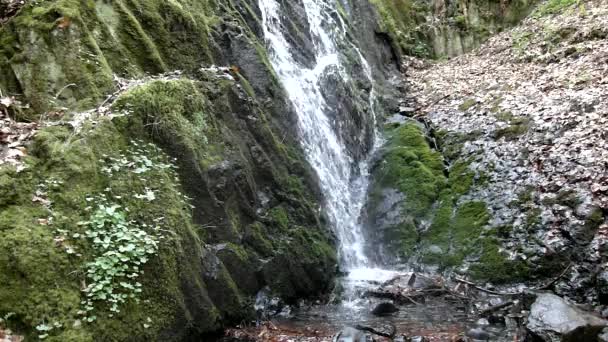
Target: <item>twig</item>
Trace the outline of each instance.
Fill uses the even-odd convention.
[[[66,85],[59,90],[54,97],[56,99],[58,99],[62,92],[66,90],[67,88],[76,86],[76,84],[75,83],[71,83]]]
[[[508,301],[488,308],[478,313],[481,315],[485,315],[487,314],[513,305],[515,303],[512,301]]]
[[[478,290],[484,292],[491,294],[505,296],[510,296],[519,295],[522,293],[520,292],[513,293],[509,292],[500,292],[487,289],[486,289],[466,280],[458,278],[455,277],[454,280],[468,285],[473,287]]]
[[[428,104],[419,106],[415,110],[415,112],[418,112],[424,109],[426,109],[438,103],[451,96],[453,94],[448,94]],[[420,116],[420,114],[419,114],[415,116]]]
[[[548,289],[553,285],[561,278],[564,276],[571,267],[573,263],[569,263],[568,265],[558,276],[548,283],[540,287],[534,288],[531,290],[544,290]]]
[[[392,329],[392,333],[386,333],[378,331],[370,327],[369,327],[358,325],[355,326],[355,329],[362,331],[366,331],[376,335],[382,336],[383,337],[392,338],[395,336],[396,332],[396,328],[394,325],[390,324],[390,325]]]

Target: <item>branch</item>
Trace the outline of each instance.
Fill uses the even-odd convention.
[[[478,290],[484,292],[491,294],[505,296],[510,296],[519,295],[522,293],[520,292],[513,293],[505,292],[499,292],[487,289],[486,289],[466,280],[455,277],[454,280],[468,285],[473,287]]]
[[[378,331],[370,327],[368,327],[360,325],[355,325],[355,329],[362,331],[366,331],[376,335],[382,336],[383,337],[392,338],[395,336],[396,332],[396,327],[392,324],[390,324],[392,332],[390,333],[386,333]]]
[[[569,263],[568,265],[558,276],[548,283],[547,284],[540,287],[534,288],[531,290],[544,290],[548,289],[553,285],[561,278],[564,276],[571,267],[573,263]]]

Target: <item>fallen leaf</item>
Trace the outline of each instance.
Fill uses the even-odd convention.
[[[68,17],[63,17],[59,19],[58,19],[57,23],[58,21],[57,27],[61,29],[63,29],[68,28],[71,24],[71,19]]]

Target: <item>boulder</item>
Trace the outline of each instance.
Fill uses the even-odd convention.
[[[383,302],[379,304],[372,310],[372,314],[376,316],[384,316],[389,315],[398,311],[400,310],[392,303],[388,302]]]
[[[528,319],[527,328],[528,336],[531,341],[556,342],[596,341],[600,332],[608,325],[608,321],[586,312],[572,305],[560,297],[553,294],[543,293],[538,295],[531,307],[531,311]]]

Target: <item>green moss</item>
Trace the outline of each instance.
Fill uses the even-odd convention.
[[[527,211],[526,216],[525,223],[528,228],[528,230],[531,230],[541,223],[541,218],[542,210],[539,208],[535,207]]]
[[[263,224],[259,222],[255,222],[248,227],[245,231],[244,238],[244,243],[249,246],[254,250],[261,255],[265,257],[271,255],[273,248],[273,242],[264,236],[267,234],[266,229]]]
[[[547,198],[543,200],[543,204],[548,205],[553,205],[557,204],[566,206],[574,209],[581,204],[582,200],[574,190],[560,190],[554,198]]]
[[[443,161],[441,154],[431,149],[426,140],[424,132],[415,124],[407,124],[388,132],[389,140],[379,178],[382,185],[395,187],[407,196],[404,211],[416,217],[424,216],[435,201],[439,192],[446,184]]]
[[[475,99],[471,98],[464,100],[463,103],[457,108],[462,112],[466,112],[477,104],[477,102]]]
[[[581,4],[580,0],[549,0],[537,8],[534,14],[537,17],[549,15],[556,14],[560,13],[567,9],[575,6]]]
[[[428,6],[421,2],[409,0],[372,0],[372,2],[377,8],[381,18],[380,24],[382,28],[393,40],[393,48],[400,54],[406,54],[415,55],[421,57],[431,57],[430,47],[424,37],[424,33],[417,28],[418,24],[424,21],[424,13],[429,11]]]
[[[290,227],[290,220],[288,215],[286,211],[283,207],[275,207],[269,211],[270,219],[273,224],[280,230],[285,231],[289,229]]]
[[[469,27],[466,16],[462,15],[459,15],[454,18],[455,25],[462,30],[466,30],[470,28]]]
[[[531,120],[526,117],[518,117],[509,121],[509,126],[499,129],[494,132],[494,138],[497,140],[504,137],[507,140],[513,140],[517,139],[522,135],[528,132],[530,128],[531,124]]]
[[[161,289],[166,299],[156,298],[155,291],[144,290],[143,299],[153,299],[153,305],[143,305],[129,304],[119,316],[122,323],[108,319],[103,312],[98,312],[98,322],[91,325],[83,323],[82,328],[73,328],[74,323],[82,319],[78,312],[81,308],[81,282],[86,280],[83,273],[83,265],[90,260],[91,248],[85,241],[71,237],[77,233],[82,234],[81,227],[76,223],[88,215],[86,198],[110,188],[114,196],[141,193],[145,186],[139,178],[117,173],[110,179],[100,171],[102,154],[115,155],[128,146],[128,141],[108,122],[103,121],[98,127],[87,133],[76,135],[62,127],[53,127],[42,130],[36,137],[32,147],[31,167],[21,174],[14,186],[24,192],[22,197],[15,198],[3,208],[0,220],[3,233],[1,259],[2,273],[9,276],[0,281],[0,294],[7,295],[0,303],[0,312],[16,312],[19,318],[18,327],[27,332],[42,323],[60,323],[64,328],[51,332],[50,340],[69,340],[77,335],[80,341],[92,340],[92,336],[102,337],[109,334],[118,340],[124,340],[134,333],[133,329],[141,330],[140,336],[152,335],[155,330],[144,331],[143,325],[150,316],[156,323],[156,331],[173,318],[168,294],[175,294],[179,292],[177,283],[165,282],[176,277],[174,264],[169,270],[156,266],[150,278],[140,279],[143,284],[157,283],[149,289]],[[183,221],[188,215],[172,175],[160,173],[154,176],[156,182],[158,203],[143,203],[128,196],[121,197],[133,212],[131,219],[152,223],[152,219],[161,216],[165,217],[165,228],[180,236]],[[43,198],[48,198],[51,206],[45,207],[31,200],[35,188]],[[159,261],[165,259],[167,250],[163,248]],[[65,253],[69,249],[75,250],[76,254]]]
[[[449,171],[449,177],[448,182],[451,189],[454,194],[458,195],[462,195],[468,192],[474,183],[475,173],[468,168],[470,162],[462,160],[458,160],[452,166]]]
[[[509,260],[504,252],[500,251],[498,242],[491,238],[487,238],[482,241],[482,253],[478,262],[472,265],[470,272],[473,278],[481,280],[488,281],[495,283],[505,283],[519,281],[529,279],[530,275],[530,268],[524,260]]]

